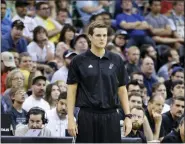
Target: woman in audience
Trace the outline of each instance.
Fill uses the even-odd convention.
[[[62,30],[61,31],[59,39],[59,42],[63,42],[68,45],[69,48],[72,48],[73,44],[73,41],[75,34],[76,31],[74,27],[69,24],[65,24]]]
[[[67,92],[67,85],[64,81],[60,80],[56,81],[56,83],[60,89],[61,93],[66,92]]]
[[[50,104],[51,109],[56,107],[56,105],[58,98],[60,94],[61,93],[59,88],[57,84],[49,84],[46,88],[45,100]]]

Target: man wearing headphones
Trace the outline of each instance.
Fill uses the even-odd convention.
[[[27,115],[27,117],[26,121],[27,125],[17,125],[15,132],[15,136],[41,136],[50,137],[51,135],[51,131],[45,127],[45,124],[49,123],[48,122],[47,118],[45,116],[45,111],[39,107],[34,107],[30,109]]]

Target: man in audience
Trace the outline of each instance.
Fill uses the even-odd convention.
[[[59,80],[61,80],[65,82],[66,84],[68,73],[69,65],[74,56],[78,55],[74,52],[70,50],[66,50],[63,55],[64,63],[64,64],[60,69],[55,72],[52,78],[51,83],[53,83]]]
[[[167,112],[162,115],[162,124],[164,127],[166,135],[172,131],[170,130],[176,129],[178,128],[178,124],[179,120],[184,114],[184,100],[185,100],[183,96],[178,96],[180,97],[174,97],[172,101],[172,103],[170,107],[170,111]]]
[[[161,113],[164,105],[165,100],[163,96],[159,95],[153,95],[150,99],[148,104],[147,109],[145,113],[148,120],[153,133],[153,140],[157,140],[162,139],[162,138],[164,135],[164,129],[162,125],[162,117]]]
[[[18,87],[20,88],[15,88],[11,89],[10,94],[12,101],[13,104],[11,109],[9,113],[11,114],[12,124],[14,130],[16,129],[16,125],[21,124],[25,124],[26,120],[26,117],[27,113],[22,107],[23,102],[24,102],[26,97],[25,94],[26,94],[24,90],[24,88]]]
[[[12,27],[11,31],[2,36],[1,41],[1,50],[2,52],[7,51],[14,51],[19,53],[26,52],[27,50],[27,43],[26,39],[23,38],[23,31],[24,27],[25,27],[23,22],[19,20],[17,20],[12,23]]]
[[[57,13],[56,20],[60,23],[62,27],[67,23],[71,25],[72,25],[72,21],[70,17],[69,19],[69,13],[67,9],[59,9]]]
[[[49,102],[46,102],[43,98],[45,93],[46,83],[46,77],[42,76],[38,76],[34,78],[33,77],[32,84],[32,95],[27,98],[24,102],[23,105],[23,110],[24,108],[27,112],[33,107],[38,106],[45,110],[46,111],[50,109],[50,107],[48,103]]]
[[[184,133],[185,129],[184,130],[185,123],[184,125],[185,121],[185,117],[182,117],[182,118],[179,125],[179,130],[177,131],[173,130],[173,131],[163,138],[162,143],[185,143],[185,131]]]
[[[139,84],[143,84],[144,78],[142,73],[140,72],[133,72],[131,75],[130,79],[132,80],[130,81],[135,81],[136,80]]]
[[[140,86],[138,82],[136,80],[132,80],[134,81],[130,81],[127,85],[127,89],[128,93],[129,96],[129,94],[134,92],[135,93],[139,93],[140,95],[141,91]]]
[[[20,57],[19,53],[15,52],[12,52],[12,54],[13,54],[16,67],[19,68],[20,61]]]
[[[33,137],[35,136],[46,137],[50,137],[51,135],[51,131],[47,128],[45,126],[47,123],[47,119],[45,115],[45,111],[39,107],[35,107],[31,108],[28,112],[27,121],[27,125],[17,125],[15,133],[15,136],[29,136]]]
[[[127,30],[128,34],[129,34],[130,38],[126,47],[127,48],[128,48],[134,45],[138,46],[138,47],[142,45],[143,44],[152,44],[150,45],[155,46],[155,44],[153,40],[148,36],[147,31],[149,30],[149,26],[148,24],[141,15],[135,14],[132,13],[133,6],[132,5],[132,1],[130,0],[123,0],[122,3],[123,13],[118,15],[117,14],[116,21],[117,25],[119,29],[123,29]]]

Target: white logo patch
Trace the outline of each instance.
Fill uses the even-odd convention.
[[[89,68],[93,68],[93,66],[91,64],[87,67]]]
[[[109,67],[109,69],[112,69],[114,65],[114,64],[111,63]]]

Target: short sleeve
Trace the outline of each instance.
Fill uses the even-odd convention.
[[[86,1],[77,1],[76,6],[81,9],[82,8],[87,5]]]

